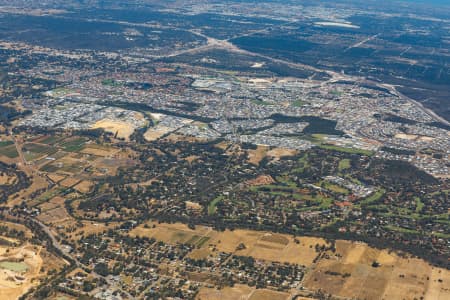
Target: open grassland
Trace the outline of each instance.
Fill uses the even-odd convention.
[[[167,134],[173,131],[173,129],[168,127],[164,126],[157,125],[156,127],[152,127],[147,130],[144,135],[145,140],[149,142],[157,140]]]
[[[90,144],[80,151],[80,153],[92,155],[97,156],[106,157],[115,155],[118,151],[118,149],[106,146],[98,145],[94,144]]]
[[[333,295],[350,298],[365,299],[413,299],[421,297],[428,299],[450,299],[450,271],[433,267],[424,261],[416,258],[403,258],[394,253],[390,253],[386,250],[378,250],[370,247],[365,244],[346,241],[337,241],[335,254],[329,252],[329,258],[321,258],[314,269],[305,276],[305,286],[310,290],[322,290]],[[379,263],[377,267],[371,266],[375,262]]]
[[[90,192],[95,183],[91,182],[93,181],[83,180],[75,186],[73,188],[77,191],[81,193],[86,193]]]
[[[38,218],[40,221],[48,224],[52,223],[56,224],[57,223],[61,223],[71,219],[67,212],[65,208],[65,198],[59,196],[55,196],[50,200],[39,205],[41,212]]]
[[[289,294],[287,293],[280,292],[269,290],[262,289],[258,289],[254,291],[253,291],[248,299],[251,300],[285,300],[289,299]]]
[[[267,146],[261,146],[259,144],[255,150],[248,150],[248,161],[253,164],[258,165],[264,158],[267,154],[268,148]]]
[[[427,299],[450,300],[450,271],[433,267],[422,260],[397,254],[393,252],[371,248],[367,244],[347,241],[336,241],[336,252],[328,250],[320,254],[320,258],[316,259],[319,254],[316,250],[316,245],[329,245],[324,239],[309,237],[293,237],[289,235],[247,230],[238,230],[218,232],[202,225],[192,229],[182,224],[149,223],[137,227],[130,233],[132,236],[151,237],[170,244],[187,243],[196,246],[194,250],[189,253],[188,257],[196,259],[203,259],[217,251],[231,253],[241,256],[251,256],[258,260],[292,263],[303,265],[309,268],[305,276],[304,285],[307,291],[314,292],[320,290],[335,296],[356,299],[413,299],[418,296]],[[202,288],[196,299],[289,299],[289,294],[266,290],[256,290],[252,287],[238,285],[220,290],[212,288]],[[245,247],[238,247],[242,243]]]
[[[195,230],[189,229],[186,225],[180,224],[150,224],[146,227],[140,226],[134,229],[130,234],[134,236],[143,236],[152,237],[170,244],[183,243],[187,243],[192,244],[201,249],[213,246],[218,251],[233,253],[244,256],[251,256],[257,259],[298,264],[309,266],[317,255],[315,248],[316,244],[323,245],[327,244],[323,239],[310,237],[305,237],[297,238],[298,244],[291,235],[277,234],[266,232],[262,232],[247,230],[239,230],[219,232],[203,226],[197,226]],[[202,256],[206,255],[206,251],[196,251],[195,256]],[[246,249],[236,250],[240,244],[244,244]]]
[[[248,286],[244,285],[237,284],[233,287],[227,287],[221,290],[213,288],[202,288],[195,299],[199,300],[228,300],[243,299],[247,299],[254,290],[254,289]]]
[[[31,197],[35,192],[48,187],[48,182],[43,177],[39,176],[36,174],[32,174],[32,182],[31,186],[27,188],[22,190],[18,193],[10,196],[9,201],[8,199],[7,205],[8,207],[12,207],[15,205],[19,204],[24,200],[30,199]]]

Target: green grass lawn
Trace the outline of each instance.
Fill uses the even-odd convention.
[[[0,263],[0,268],[10,270],[16,272],[24,272],[28,270],[28,266],[25,263],[21,262],[15,262],[3,261],[1,262]]]
[[[391,225],[386,225],[388,226],[383,226],[387,229],[391,231],[402,232],[400,233],[415,234],[419,234],[419,231],[411,229],[403,228],[404,227],[399,227]]]
[[[293,107],[300,107],[306,104],[307,103],[301,100],[295,100],[292,104]]]
[[[219,196],[212,200],[208,206],[208,215],[212,215],[215,214],[217,208],[217,204],[221,201],[222,201],[224,197],[223,196]]]
[[[344,159],[340,160],[338,167],[339,171],[341,171],[345,170],[350,169],[351,165],[351,160],[349,159]]]
[[[258,105],[273,105],[272,103],[264,101],[258,100],[254,99],[256,100],[251,100],[252,103]]]
[[[424,204],[419,197],[416,197],[414,198],[416,202],[416,207],[415,211],[416,213],[420,213],[422,210],[424,206]]]
[[[327,181],[322,181],[318,183],[317,186],[320,186],[330,191],[341,194],[347,195],[349,194],[349,190],[338,185],[331,183]]]
[[[359,149],[351,148],[346,148],[333,145],[326,144],[322,144],[318,146],[323,149],[336,151],[345,153],[354,154],[358,154],[362,155],[371,156],[373,155],[373,152],[368,150]]]
[[[361,201],[360,200],[360,205],[369,205],[377,201],[384,195],[385,191],[384,189],[380,189],[372,195],[366,198]]]

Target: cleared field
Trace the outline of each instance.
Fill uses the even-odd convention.
[[[69,177],[60,182],[60,185],[64,187],[72,187],[79,183],[80,181],[79,179],[71,177]]]
[[[90,181],[85,180],[83,181],[82,181],[75,186],[73,188],[78,191],[82,193],[88,193],[92,188],[94,184],[94,183]]]
[[[116,154],[119,150],[111,147],[96,145],[88,145],[83,149],[79,152],[81,153],[98,156],[105,157],[112,156]]]
[[[327,244],[323,239],[317,238],[306,237],[296,238],[300,242],[297,244],[292,236],[288,235],[274,234],[265,232],[261,232],[246,230],[235,230],[231,231],[217,232],[210,242],[214,244],[220,240],[221,242],[217,244],[217,250],[225,252],[234,252],[238,255],[251,256],[257,259],[298,264],[302,265],[309,266],[317,255],[315,248],[316,244],[323,245]],[[244,244],[246,248],[235,252],[236,248],[240,243]]]
[[[208,234],[212,231],[209,227],[199,226],[194,230],[190,229],[183,224],[155,224],[150,223],[148,228],[143,227],[145,226],[140,226],[134,229],[130,234],[133,236],[149,236],[162,241],[170,244],[183,243],[189,243],[193,244],[196,242],[200,242],[201,237],[206,237],[210,238]],[[154,224],[157,227],[152,228]],[[205,242],[201,241],[203,244]]]
[[[173,129],[168,127],[164,126],[157,125],[156,127],[152,127],[147,130],[144,135],[145,140],[150,142],[153,141],[157,140],[167,134],[173,131]]]
[[[293,156],[297,154],[299,152],[296,150],[281,148],[276,148],[268,151],[267,151],[266,155],[274,158],[279,159],[283,157]]]
[[[108,132],[114,134],[117,138],[121,138],[129,141],[129,137],[134,133],[135,129],[135,127],[131,124],[126,122],[114,120],[106,119],[97,122],[91,127],[94,129],[101,128]]]
[[[247,299],[254,290],[254,289],[248,286],[244,285],[237,284],[233,287],[227,287],[221,290],[213,288],[202,288],[199,292],[196,298],[198,300],[230,300]]]
[[[404,258],[384,250],[378,250],[361,243],[354,243],[347,241],[336,241],[336,254],[330,253],[330,259],[322,258],[311,272],[307,274],[304,283],[309,290],[317,290],[321,289],[327,293],[343,297],[362,299],[417,299],[421,297],[428,299],[450,299],[450,289],[448,288],[450,280],[450,271],[442,269],[433,268],[427,263],[422,260],[413,258]],[[377,267],[372,266],[373,262],[381,264]]]
[[[39,220],[45,223],[52,223],[63,222],[71,218],[68,214],[64,206],[60,206],[53,209],[48,210],[40,214],[38,217]]]
[[[62,175],[56,174],[52,173],[54,174],[48,174],[48,176],[53,182],[57,183],[65,179],[67,177]]]
[[[53,197],[50,201],[45,202],[38,206],[41,208],[41,213],[51,210],[59,206],[63,206],[65,201],[66,200],[62,197],[56,196],[57,197]]]
[[[450,299],[450,273],[448,270],[444,270],[437,268],[433,267],[431,271],[431,275],[429,280],[427,294],[426,292],[425,299],[428,300],[443,300]]]
[[[268,147],[266,146],[257,146],[257,149],[255,150],[248,150],[248,158],[249,162],[253,164],[258,165],[266,155],[268,150]]]

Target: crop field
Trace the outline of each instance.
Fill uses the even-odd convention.
[[[18,153],[15,145],[10,143],[11,142],[7,142],[0,145],[0,155],[6,156],[8,158],[13,159],[18,157],[19,155]]]
[[[79,173],[85,169],[88,165],[86,162],[75,159],[74,158],[69,156],[65,156],[65,157],[46,165],[41,168],[41,171],[52,173],[56,172],[65,174],[69,175],[73,175]]]
[[[59,141],[63,140],[63,138],[55,135],[56,136],[47,136],[41,137],[35,140],[34,141],[34,142],[44,144],[50,145],[52,146],[58,143]]]
[[[84,146],[87,141],[85,138],[70,138],[58,144],[63,148],[64,151],[71,152],[77,152],[81,150]]]
[[[15,143],[12,141],[0,141],[0,148],[12,145]]]
[[[58,151],[57,149],[49,146],[31,143],[28,143],[23,146],[22,150],[24,154],[26,160],[29,161],[37,159],[46,156],[54,154]]]

